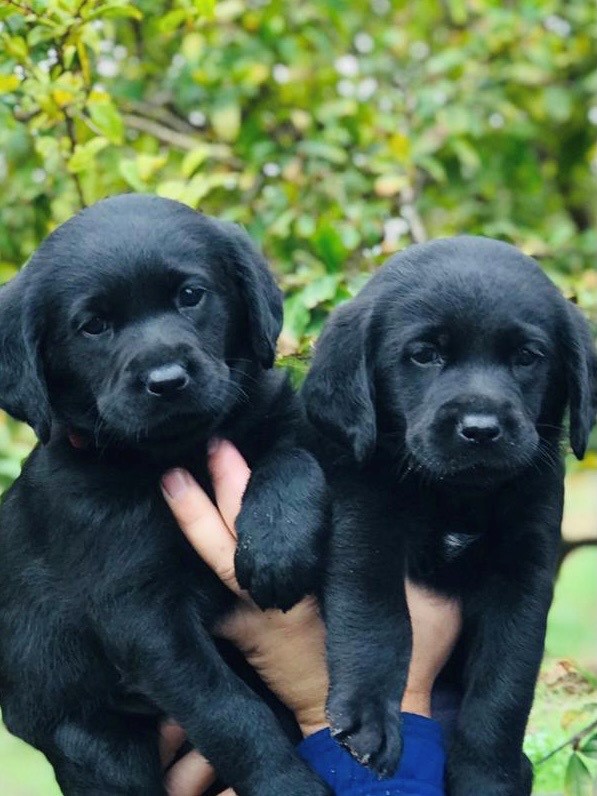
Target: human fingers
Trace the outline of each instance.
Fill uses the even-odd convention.
[[[215,492],[217,506],[229,530],[236,536],[235,527],[235,522],[241,507],[242,498],[251,474],[249,467],[237,449],[228,440],[213,440],[210,446],[209,467]]]
[[[165,473],[161,482],[163,496],[184,534],[201,557],[229,589],[239,596],[245,594],[238,584],[235,576],[234,559],[236,540],[227,527],[219,512],[205,492],[187,471],[176,468]]]
[[[216,778],[215,771],[205,758],[196,751],[191,751],[173,765],[167,774],[164,782],[168,796],[201,796],[212,785]]]
[[[165,721],[160,728],[159,751],[162,765],[165,769],[169,765],[184,742],[185,736],[185,732],[182,727],[175,723],[170,721]]]

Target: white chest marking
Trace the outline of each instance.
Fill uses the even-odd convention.
[[[443,538],[444,553],[446,558],[449,560],[453,560],[457,557],[479,538],[479,535],[475,535],[463,533],[447,533]]]

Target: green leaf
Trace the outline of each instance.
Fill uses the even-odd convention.
[[[470,176],[476,172],[481,166],[481,159],[479,154],[474,146],[466,140],[461,138],[457,138],[452,142],[452,146],[460,161],[464,172],[466,176]]]
[[[119,145],[123,143],[124,137],[124,126],[122,118],[119,112],[110,100],[104,100],[100,101],[90,101],[88,104],[89,113],[94,124],[100,131],[111,143]]]
[[[597,733],[588,739],[581,747],[580,750],[582,754],[592,759],[597,759]]]
[[[209,17],[213,16],[216,6],[216,0],[193,0],[193,4],[196,11],[201,14]]]
[[[0,6],[0,20],[5,19],[8,17],[13,16],[19,15],[19,13],[16,7],[7,4]]]
[[[194,173],[205,161],[209,155],[209,147],[206,145],[198,145],[195,149],[191,150],[184,158],[181,167],[181,173],[186,178],[190,178]]]
[[[564,790],[565,796],[592,796],[593,790],[593,784],[591,775],[585,764],[578,754],[573,753],[570,758],[566,769]]]
[[[296,342],[302,337],[308,325],[310,318],[309,310],[304,305],[301,294],[298,293],[286,299],[284,306],[284,322],[282,334]]]
[[[310,282],[300,293],[304,306],[309,309],[313,309],[320,304],[335,297],[340,279],[340,275],[326,275]]]
[[[29,53],[27,44],[24,38],[20,36],[4,37],[3,45],[6,53],[11,56],[22,61],[26,60]]]
[[[148,189],[147,184],[141,179],[137,161],[133,158],[119,160],[118,168],[120,173],[131,188],[138,192],[146,192]]]
[[[188,14],[186,10],[181,8],[177,8],[172,10],[157,20],[157,25],[160,32],[165,33],[170,33],[178,29],[188,18]]]
[[[313,239],[314,249],[329,269],[333,271],[337,270],[343,262],[347,252],[343,242],[342,237],[337,229],[330,224],[325,223],[320,225]]]
[[[68,162],[68,170],[72,173],[79,173],[84,171],[94,164],[94,160],[98,153],[104,149],[109,145],[109,141],[104,137],[98,136],[81,145],[76,145],[73,153]]]
[[[158,171],[164,167],[168,160],[167,155],[157,155],[139,154],[136,159],[139,176],[145,182],[149,182],[155,175]]]
[[[456,24],[461,25],[467,21],[468,15],[466,0],[447,0],[447,3],[451,18]]]
[[[212,110],[210,117],[211,122],[217,137],[226,142],[231,142],[236,140],[240,132],[241,118],[241,111],[238,103],[235,99],[229,98],[218,103]]]
[[[298,148],[300,153],[308,157],[322,159],[336,165],[342,165],[346,163],[348,157],[346,151],[337,146],[322,141],[308,140],[300,143]]]
[[[141,10],[132,4],[125,3],[121,3],[116,0],[115,1],[106,3],[98,8],[94,8],[83,16],[88,21],[99,19],[108,19],[129,18],[139,20],[143,20],[143,14]]]

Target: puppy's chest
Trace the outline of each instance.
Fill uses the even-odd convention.
[[[48,527],[46,556],[53,566],[69,572],[80,572],[106,586],[121,578],[131,578],[131,584],[143,577],[158,580],[161,572],[184,569],[198,558],[187,553],[188,545],[168,509],[159,489],[159,471],[125,466],[116,462],[71,460],[58,460],[51,489],[46,478],[41,479],[40,487],[36,492],[36,521]],[[194,473],[204,484],[208,479],[198,466]]]
[[[424,523],[410,529],[407,539],[407,570],[410,577],[448,591],[458,591],[483,577],[492,560],[496,566],[499,557],[491,527],[482,517],[452,516],[448,513],[429,516]]]

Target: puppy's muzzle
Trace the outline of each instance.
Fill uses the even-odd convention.
[[[476,451],[488,451],[498,447],[502,442],[517,439],[521,432],[521,421],[510,401],[472,395],[448,401],[439,408],[434,425],[439,437],[451,446],[455,446],[461,450]]]

